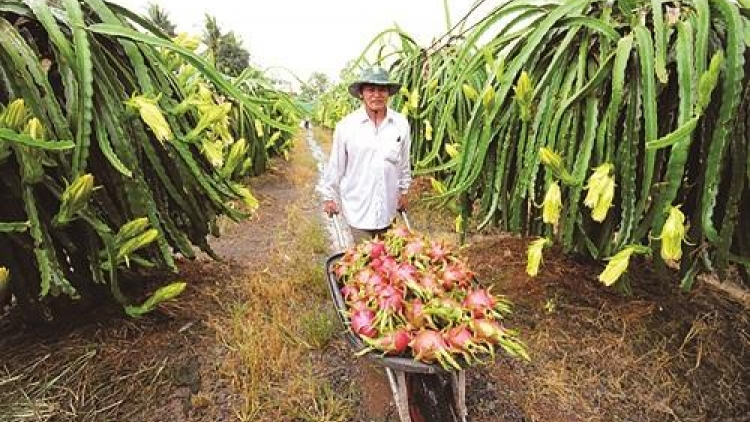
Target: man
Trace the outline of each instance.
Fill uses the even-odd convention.
[[[361,107],[340,120],[334,130],[332,150],[324,172],[321,190],[324,201],[324,211],[329,215],[342,213],[351,230],[355,243],[385,232],[390,226],[397,212],[406,209],[408,203],[407,194],[411,181],[410,148],[411,144],[410,127],[406,117],[388,107],[388,99],[400,89],[400,84],[389,80],[389,74],[381,67],[374,67],[363,71],[359,79],[349,85],[349,93],[362,101]]]

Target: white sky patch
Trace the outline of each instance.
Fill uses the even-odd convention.
[[[146,14],[149,3],[155,3],[165,10],[178,32],[203,33],[205,14],[213,15],[223,33],[234,31],[250,54],[252,64],[261,69],[274,69],[273,74],[290,79],[282,68],[288,69],[305,82],[313,72],[323,72],[335,81],[346,64],[360,55],[371,40],[382,31],[397,26],[422,46],[429,46],[435,38],[448,31],[443,0],[385,0],[371,1],[349,0],[216,0],[204,1],[166,0],[112,0],[138,13]],[[452,25],[469,12],[475,4],[476,0],[448,0]],[[503,2],[498,0],[480,0],[481,5],[471,17],[482,18],[489,8]]]

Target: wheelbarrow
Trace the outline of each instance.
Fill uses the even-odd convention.
[[[387,356],[370,351],[363,355],[378,365],[384,367],[399,416],[400,422],[467,422],[467,413],[465,396],[466,382],[464,371],[448,371],[438,365],[420,362],[412,358],[395,356]],[[344,334],[347,341],[356,354],[361,352],[368,347],[359,336],[351,330],[348,319],[346,304],[340,290],[341,286],[333,271],[335,263],[343,256],[344,252],[338,252],[327,258],[325,266],[326,281],[339,318],[346,329]],[[337,215],[332,215],[333,224],[339,246],[343,251],[347,246]],[[403,211],[401,215],[407,227],[411,229],[407,214]]]

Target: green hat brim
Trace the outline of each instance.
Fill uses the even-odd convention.
[[[388,83],[384,83],[371,81],[357,81],[350,84],[348,88],[349,94],[358,99],[362,98],[361,97],[361,89],[363,85],[369,85],[384,86],[388,87],[389,95],[393,95],[397,93],[401,88],[401,84],[392,82]]]

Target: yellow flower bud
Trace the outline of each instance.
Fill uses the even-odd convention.
[[[428,83],[427,88],[429,92],[430,92],[436,89],[438,85],[439,82],[438,79],[431,79]]]
[[[235,190],[239,192],[242,200],[244,204],[250,212],[254,212],[260,206],[258,201],[247,187],[239,184],[233,184]]]
[[[443,194],[448,191],[447,190],[444,184],[440,181],[434,178],[430,178],[431,185],[433,190],[438,194]]]
[[[94,190],[94,177],[90,174],[85,174],[78,177],[66,188],[61,197],[61,201],[60,210],[53,220],[54,224],[59,225],[65,225],[73,219],[75,215],[86,208]]]
[[[433,128],[429,120],[424,120],[425,130],[425,140],[430,141],[432,140],[433,130]]]
[[[133,238],[143,233],[148,227],[150,222],[147,217],[141,217],[130,221],[121,226],[114,238],[114,243],[118,249],[124,242]]]
[[[6,267],[2,266],[0,266],[0,286],[4,285],[8,282],[10,274],[10,272]]]
[[[551,240],[547,238],[539,238],[539,239],[532,241],[527,248],[527,264],[526,271],[529,276],[534,277],[538,274],[539,268],[543,261],[543,248],[552,244]]]
[[[261,120],[256,118],[255,120],[254,118],[254,125],[257,137],[261,139],[264,135],[264,129]]]
[[[27,120],[27,110],[23,98],[18,98],[7,105],[7,106],[0,116],[0,126],[19,132],[22,130]]]
[[[139,249],[149,245],[157,239],[159,235],[158,230],[152,228],[130,239],[123,242],[118,248],[116,255],[116,262],[120,262],[124,260],[127,264],[130,255]]]
[[[33,118],[28,121],[24,130],[24,133],[29,135],[32,138],[36,140],[45,140],[45,130],[41,122],[38,118]]]
[[[133,306],[126,306],[125,309],[126,313],[132,317],[137,318],[155,309],[158,304],[175,298],[183,292],[186,287],[186,282],[176,282],[160,288],[141,305]]]
[[[455,158],[459,153],[458,144],[452,143],[446,143],[445,145],[445,149],[450,158]]]
[[[682,252],[681,246],[684,239],[686,230],[684,225],[685,217],[678,207],[671,206],[669,211],[669,215],[661,231],[661,257],[667,261],[680,261]]]
[[[460,215],[462,214],[458,214],[455,219],[454,222],[456,233],[460,233],[463,229],[464,225],[464,220],[463,216]]]
[[[558,224],[562,207],[562,200],[560,187],[557,182],[552,182],[548,188],[543,201],[543,212],[542,214],[544,223],[551,224],[555,226]]]
[[[124,103],[138,110],[142,119],[151,130],[159,141],[163,142],[173,138],[171,128],[167,122],[158,104],[158,97],[154,99],[143,96],[134,96]]]
[[[487,86],[484,91],[483,96],[482,98],[485,109],[487,109],[491,108],[492,104],[493,104],[496,93],[494,87],[491,85],[487,85]]]
[[[526,71],[522,71],[514,88],[515,93],[514,97],[519,107],[520,117],[522,121],[527,122],[531,119],[531,106],[533,94],[533,88],[530,77]]]
[[[462,90],[465,97],[470,100],[476,100],[478,97],[478,93],[475,88],[467,83],[462,84]]]

